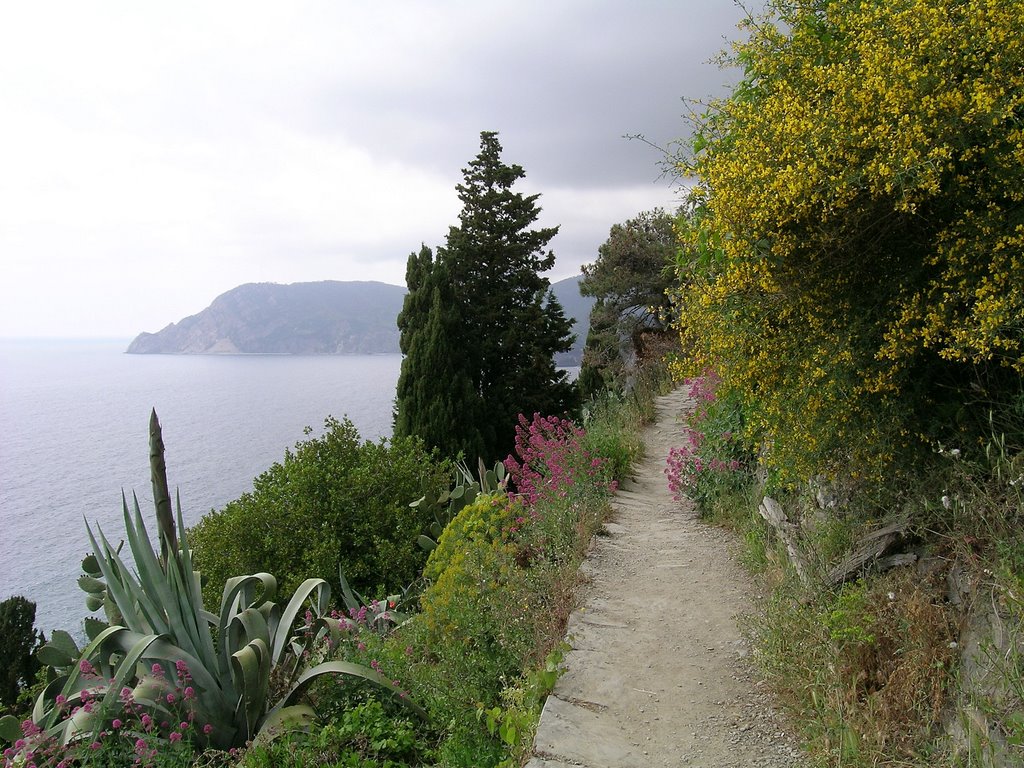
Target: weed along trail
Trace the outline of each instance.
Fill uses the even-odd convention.
[[[582,566],[588,582],[567,627],[572,650],[565,656],[567,670],[545,704],[528,768],[644,768],[648,766],[774,767],[802,765],[794,745],[782,732],[771,709],[769,696],[760,689],[736,621],[756,599],[748,578],[730,553],[730,535],[700,522],[691,504],[672,500],[663,470],[669,448],[680,441],[679,415],[691,406],[685,390],[678,390],[657,400],[658,420],[645,431],[646,457],[636,468],[636,475],[615,498],[616,514]]]

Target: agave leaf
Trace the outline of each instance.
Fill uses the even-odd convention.
[[[276,597],[277,587],[276,577],[268,573],[263,572],[255,574],[230,578],[226,581],[221,602],[221,624],[225,627],[232,614],[249,607],[256,607],[261,604],[272,600]],[[262,592],[257,597],[256,586],[261,588]]]
[[[44,722],[48,715],[47,702],[53,701],[57,695],[61,692],[68,679],[68,675],[64,674],[57,677],[46,685],[34,703],[31,718],[35,723],[40,725],[45,728],[53,725]]]
[[[133,493],[133,509],[131,514],[134,519],[130,519],[128,508],[124,509],[126,537],[138,571],[138,589],[133,591],[149,623],[148,627],[137,626],[132,628],[139,632],[148,629],[163,635],[168,632],[173,621],[177,603],[170,590],[165,568],[154,553],[136,496]]]
[[[268,744],[285,733],[308,730],[315,718],[316,714],[312,707],[304,704],[298,704],[285,707],[275,710],[264,718],[254,739],[253,744]]]
[[[325,580],[312,578],[305,580],[296,590],[282,614],[279,630],[276,635],[272,648],[272,657],[275,663],[280,662],[286,649],[291,636],[292,630],[300,610],[302,610],[308,598],[313,597],[315,601],[313,608],[314,615],[319,616],[327,612],[330,598],[330,586]]]
[[[239,695],[238,706],[241,710],[248,733],[253,733],[265,709],[269,685],[270,670],[271,666],[269,649],[262,639],[256,638],[232,655],[233,675]]]
[[[257,585],[261,587],[264,595],[268,593],[272,595],[276,593],[276,579],[268,573],[260,573],[252,575],[232,578],[227,581],[224,588],[218,625],[218,637],[222,638],[220,645],[218,665],[226,678],[232,667],[230,658],[237,646],[233,649],[227,641],[229,637],[229,629],[235,615],[246,608],[252,607],[255,600],[255,590]]]
[[[328,616],[322,616],[315,619],[311,626],[311,630],[318,639],[329,635],[332,642],[337,643],[344,632],[354,626],[354,622],[347,618],[338,619]]]
[[[117,704],[120,692],[127,682],[136,675],[136,666],[147,652],[154,644],[163,639],[158,635],[147,635],[139,637],[134,633],[121,633],[117,643],[111,643],[118,651],[129,646],[123,657],[119,659],[116,671],[110,680],[103,702],[103,708],[109,711]]]
[[[359,597],[351,588],[344,575],[341,565],[339,563],[339,581],[342,593],[342,598],[347,610],[351,612],[358,611],[361,605]]]
[[[254,640],[260,640],[269,647],[271,639],[265,618],[259,610],[252,608],[247,608],[233,618],[228,628],[227,644],[230,650],[238,649],[246,646]]]
[[[97,561],[107,584],[107,594],[121,616],[121,621],[132,627],[138,627],[142,623],[139,619],[139,607],[135,599],[135,593],[142,590],[132,590],[134,580],[118,554],[112,547],[101,529],[97,529],[99,541],[86,520],[87,534],[96,556]],[[125,512],[127,515],[127,502],[122,493],[122,499]]]
[[[150,703],[154,703],[162,699],[169,692],[173,690],[171,683],[164,677],[160,677],[150,674],[143,675],[132,690],[132,698],[136,701],[141,701]]]
[[[176,506],[177,528],[179,532],[181,583],[182,615],[193,622],[189,628],[190,632],[194,631],[196,638],[196,652],[208,665],[216,666],[217,653],[209,627],[217,625],[218,617],[204,609],[200,574],[195,571],[181,509],[180,494],[176,493]]]
[[[217,674],[217,670],[210,670],[197,658],[189,654],[165,637],[154,635],[145,635],[120,627],[112,627],[110,633],[103,640],[103,656],[128,659],[135,652],[138,659],[146,658],[147,662],[156,661],[162,662],[169,674],[173,674],[176,662],[181,661],[185,663],[196,686],[202,690],[204,698],[210,696],[211,706],[222,707],[229,707],[233,705],[230,693],[224,691],[223,678]],[[135,669],[135,662],[126,665],[122,662],[118,667],[119,672],[122,668],[129,674]],[[138,653],[138,649],[142,649],[145,653]],[[118,693],[121,686],[117,686]]]
[[[99,731],[103,715],[98,711],[81,707],[65,721],[61,743],[67,745],[79,734]]]
[[[45,729],[51,729],[58,720],[60,713],[55,707],[47,707],[47,701],[55,701],[57,693],[62,694],[70,704],[73,700],[80,699],[80,692],[90,685],[82,679],[82,665],[78,663],[73,663],[67,667],[67,673],[48,685],[38,698],[33,709],[33,721],[41,725]],[[112,627],[100,633],[93,641],[89,643],[81,653],[80,659],[89,659],[93,657],[106,639],[124,630],[120,627]],[[62,683],[58,688],[53,685],[58,682]]]
[[[426,712],[406,696],[402,696],[390,680],[371,668],[361,665],[348,662],[336,661],[327,661],[303,672],[284,698],[274,709],[278,709],[295,703],[313,681],[324,675],[342,675],[350,677],[356,677],[372,683],[397,698],[408,708],[424,721],[429,720]]]

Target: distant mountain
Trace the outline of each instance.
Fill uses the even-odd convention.
[[[565,311],[566,316],[576,319],[572,330],[577,339],[569,352],[557,354],[555,359],[557,365],[567,367],[580,365],[584,345],[589,326],[589,317],[591,309],[595,302],[595,298],[580,296],[579,285],[582,276],[578,275],[557,282],[550,285],[552,290]]]
[[[320,281],[285,285],[269,283],[244,284],[219,296],[203,311],[168,326],[156,333],[141,333],[129,345],[127,353],[190,354],[300,354],[397,353],[399,349],[396,321],[406,292],[405,288],[377,282]]]
[[[285,285],[269,283],[244,284],[219,296],[204,310],[170,325],[155,333],[140,333],[127,348],[129,354],[362,354],[399,352],[399,334],[396,323],[407,290],[403,287],[376,282],[347,281],[322,281]],[[572,351],[558,355],[555,362],[562,366],[579,365],[593,299],[579,296],[578,276],[554,283],[551,287],[569,317],[577,318],[574,330],[578,338]]]

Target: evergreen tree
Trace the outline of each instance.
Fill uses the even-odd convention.
[[[22,596],[13,596],[0,602],[0,713],[6,708],[13,708],[21,689],[32,684],[40,665],[34,654],[44,642],[43,634],[34,628],[36,604]]]
[[[622,224],[614,225],[606,242],[600,246],[596,263],[584,265],[580,293],[597,299],[591,313],[579,384],[584,395],[592,395],[606,388],[622,390],[638,361],[644,354],[644,339],[667,335],[671,304],[668,293],[673,283],[675,256],[678,247],[673,218],[661,208],[638,215]]]
[[[571,324],[549,290],[549,281],[540,274],[554,266],[554,255],[547,247],[558,227],[531,229],[540,214],[536,195],[525,196],[511,189],[525,174],[520,166],[503,164],[496,132],[482,132],[480,153],[470,162],[457,189],[463,206],[457,226],[450,227],[445,243],[434,257],[426,246],[410,256],[407,268],[408,293],[399,321],[404,359],[397,392],[395,435],[415,434],[450,456],[462,451],[470,462],[479,457],[488,462],[505,457],[511,450],[518,413],[563,413],[575,405],[575,390],[554,364],[553,355],[571,348]]]

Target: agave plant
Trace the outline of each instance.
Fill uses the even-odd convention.
[[[308,724],[316,714],[301,698],[311,682],[324,675],[340,675],[362,679],[397,697],[423,719],[426,712],[406,698],[388,679],[369,667],[340,661],[327,661],[308,668],[303,663],[314,645],[345,630],[343,621],[329,617],[330,586],[324,579],[307,579],[283,607],[276,600],[277,582],[267,572],[228,579],[217,615],[203,608],[199,572],[195,570],[178,499],[175,524],[181,536],[173,536],[174,517],[159,518],[162,557],[154,551],[136,498],[131,509],[122,496],[125,534],[136,569],[131,570],[101,530],[86,525],[92,553],[82,564],[86,573],[79,581],[91,610],[104,609],[109,621],[87,620],[88,643],[80,650],[67,633],[59,633],[39,652],[39,659],[55,669],[55,675],[36,700],[31,719],[46,734],[65,744],[97,732],[129,705],[151,711],[153,717],[167,715],[167,692],[181,685],[184,677],[195,692],[189,703],[199,745],[226,749]],[[151,433],[153,484],[158,511],[169,508],[165,481],[157,477],[163,467],[162,444],[154,411]],[[6,722],[0,731],[10,733],[12,724]]]

